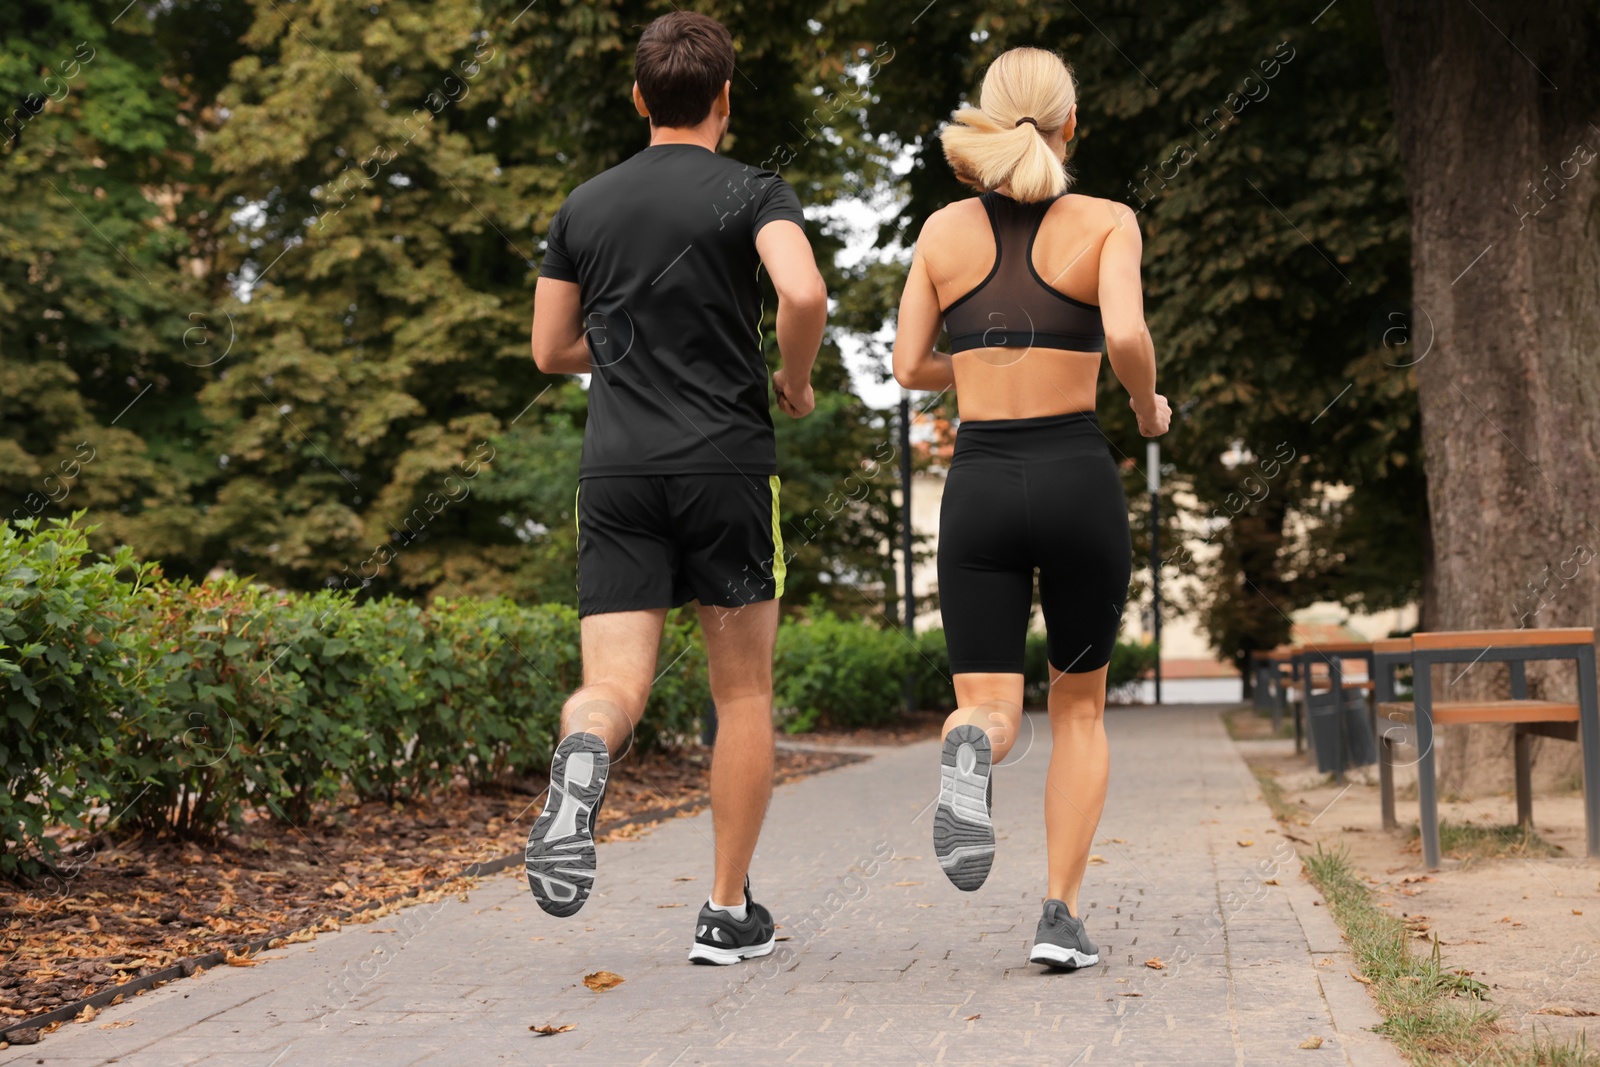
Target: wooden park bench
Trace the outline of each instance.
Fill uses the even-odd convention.
[[[1440,865],[1434,744],[1434,725],[1500,723],[1513,725],[1518,822],[1531,827],[1532,815],[1530,737],[1540,735],[1581,742],[1588,857],[1600,859],[1600,703],[1598,699],[1593,628],[1422,633],[1375,643],[1373,654],[1376,705],[1383,722],[1379,752],[1384,826],[1395,827],[1391,747],[1406,741],[1416,746],[1421,833],[1425,865],[1432,870]],[[1434,700],[1431,669],[1435,664],[1460,664],[1462,673],[1481,662],[1509,663],[1511,699],[1472,701]],[[1570,659],[1576,664],[1578,697],[1577,703],[1527,699],[1526,663]],[[1395,670],[1407,664],[1413,669],[1413,688],[1411,701],[1396,700]]]

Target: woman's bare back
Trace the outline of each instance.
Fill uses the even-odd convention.
[[[1101,352],[1001,346],[970,349],[952,357],[960,415],[965,420],[1026,418],[1094,409]],[[1103,295],[1126,296],[1101,290],[1119,288],[1115,280],[1102,277],[1102,254],[1109,236],[1125,225],[1131,213],[1126,206],[1096,197],[1068,194],[1051,204],[1033,242],[1032,267],[1049,287],[1074,300],[1104,308]],[[929,218],[918,241],[918,253],[925,264],[942,312],[982,283],[996,262],[995,236],[980,198],[973,197],[947,206]]]

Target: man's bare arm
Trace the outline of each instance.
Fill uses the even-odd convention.
[[[580,287],[577,283],[540,277],[536,283],[535,302],[531,339],[533,360],[542,372],[554,374],[584,374],[593,372],[583,323]]]
[[[764,224],[755,237],[756,248],[777,292],[779,305],[775,323],[782,367],[773,375],[779,407],[792,417],[803,417],[815,407],[809,378],[825,331],[827,308],[827,290],[815,263],[814,255],[801,227],[792,221],[780,219]]]

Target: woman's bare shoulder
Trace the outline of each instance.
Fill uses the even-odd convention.
[[[981,224],[987,229],[988,225],[985,211],[979,197],[970,197],[946,205],[930,214],[924,223],[918,241],[930,239],[935,242],[959,236],[974,225]]]
[[[1078,224],[1098,226],[1108,231],[1130,223],[1136,224],[1136,214],[1130,206],[1123,202],[1083,194],[1069,193],[1060,198],[1058,209],[1068,215]]]

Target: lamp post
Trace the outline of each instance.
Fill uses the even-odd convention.
[[[1156,441],[1149,441],[1147,445],[1147,486],[1150,496],[1150,555],[1152,602],[1152,624],[1156,655],[1154,667],[1154,700],[1158,706],[1162,700],[1160,571],[1159,525],[1160,447]]]

